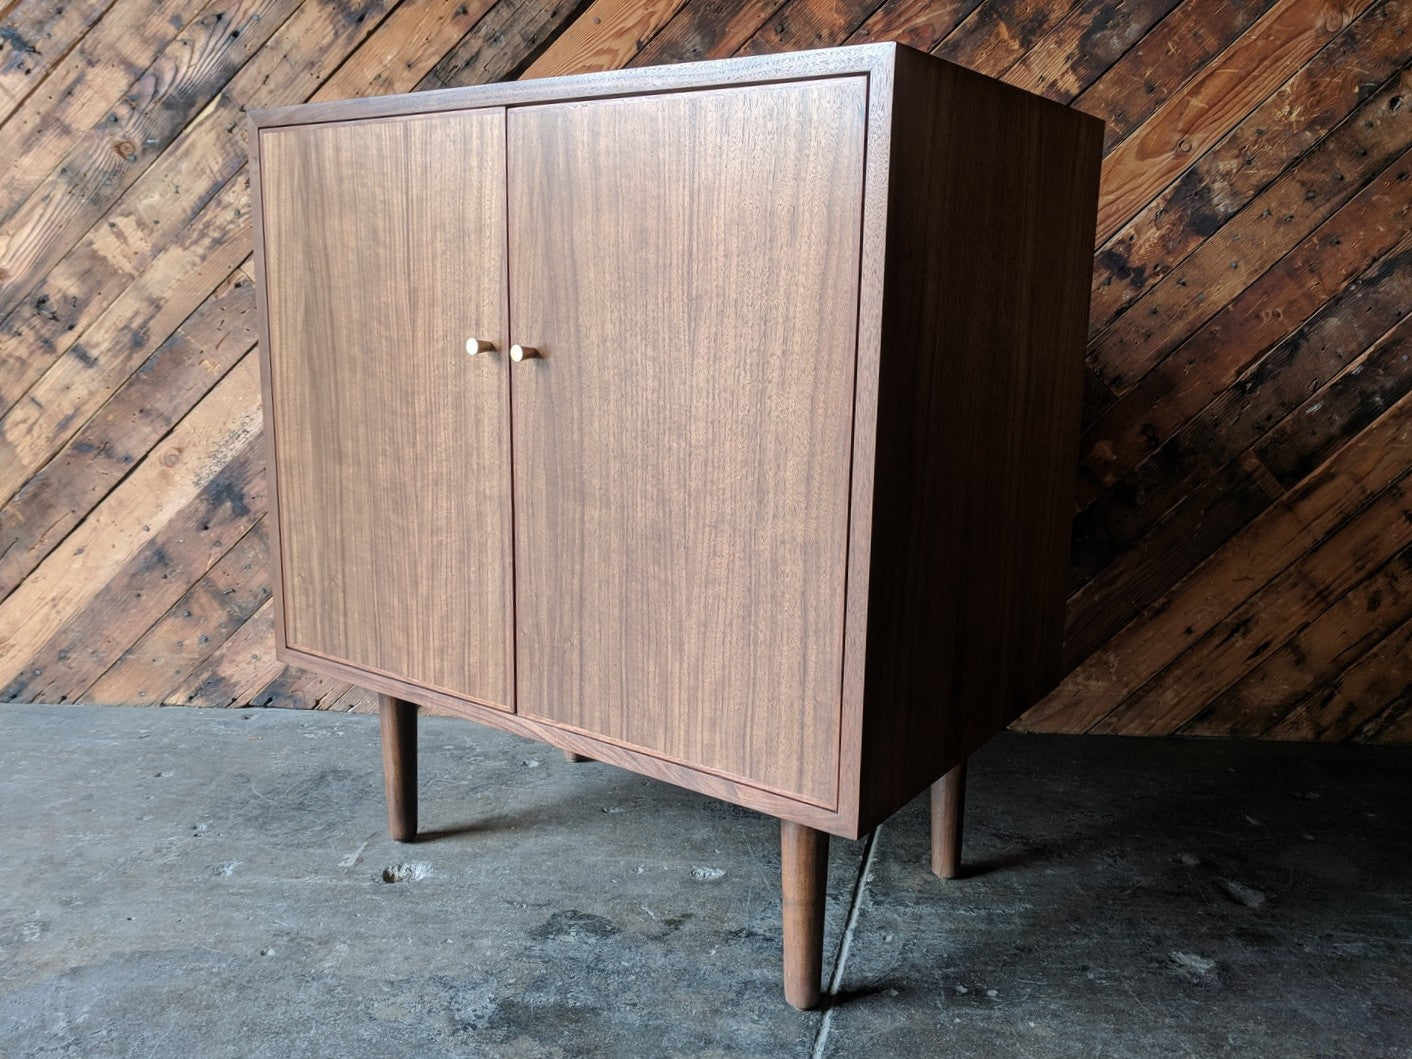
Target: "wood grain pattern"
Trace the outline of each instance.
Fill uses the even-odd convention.
[[[381,740],[389,832],[394,841],[413,842],[417,834],[418,787],[417,782],[417,707],[413,703],[383,695],[379,697]]]
[[[1252,362],[1251,346],[1229,343],[1230,334],[1239,333],[1264,348],[1287,332],[1290,319],[1308,320],[1375,261],[1396,250],[1412,210],[1404,184],[1410,160],[1405,158],[1387,169],[1327,221],[1313,230],[1287,254],[1185,338],[1166,362],[1155,364],[1134,388],[1111,406],[1088,431],[1090,439],[1083,447],[1080,496],[1087,505],[1150,456],[1154,448],[1171,437],[1235,381]],[[1239,247],[1220,268],[1233,273],[1241,262]],[[1278,314],[1268,311],[1271,303],[1281,306]],[[1315,187],[1302,194],[1314,198]]]
[[[1211,686],[1229,687],[1248,666],[1273,648],[1283,645],[1300,629],[1311,606],[1323,599],[1344,597],[1359,584],[1360,570],[1353,557],[1365,554],[1394,555],[1412,543],[1412,508],[1405,483],[1399,478],[1311,551],[1299,568],[1282,572],[1205,634],[1195,649],[1172,663],[1132,697],[1095,724],[1093,731],[1112,733],[1140,733],[1181,728],[1193,719],[1203,707],[1203,690]]]
[[[265,429],[273,431],[283,595],[278,601],[289,645],[403,676],[433,688],[471,690],[490,703],[512,708],[508,362],[503,352],[468,356],[464,345],[471,336],[508,348],[505,283],[504,112],[494,108],[470,113],[259,133],[266,269],[262,276],[270,329],[266,360],[272,404]],[[475,182],[448,181],[447,172],[476,172]]]
[[[28,647],[31,664],[4,690],[6,697],[34,702],[77,700],[111,665],[116,649],[127,639],[131,626],[150,626],[179,604],[185,586],[231,556],[231,546],[248,532],[265,500],[263,459],[258,437],[247,437],[234,455],[223,453],[216,459],[194,453],[192,470],[199,474],[205,462],[215,473],[161,522],[160,529],[128,543],[129,552],[117,534],[111,534],[117,555],[103,558],[114,565],[93,581],[94,595],[59,623],[40,625],[36,645]],[[231,607],[249,598],[253,606],[240,612],[247,619],[270,594],[262,583],[239,590],[229,588]],[[214,624],[195,635],[202,659],[221,647],[225,637],[210,639],[210,631],[220,631]],[[163,661],[173,665],[165,687],[184,682],[190,674],[179,654]],[[43,584],[47,573],[42,566],[25,586]],[[150,701],[165,701],[165,691],[152,690]],[[162,449],[169,457],[182,444]],[[226,630],[233,636],[243,621]],[[219,405],[204,412],[220,412]]]
[[[1115,392],[1123,392],[1123,380],[1141,377],[1177,347],[1183,339],[1263,278],[1269,269],[1380,174],[1400,184],[1397,169],[1387,170],[1406,150],[1412,139],[1411,122],[1399,121],[1387,105],[1412,88],[1412,76],[1405,74],[1371,98],[1303,160],[1252,200],[1249,207],[1168,272],[1168,281],[1160,284],[1093,340],[1093,363]],[[1384,187],[1380,199],[1368,209],[1379,220],[1406,210],[1406,196],[1395,187]],[[1394,240],[1403,226],[1379,223],[1366,213],[1353,221],[1353,232]],[[1188,305],[1185,291],[1200,290],[1204,296],[1198,308]],[[1313,291],[1323,301],[1333,291]]]
[[[1343,29],[1366,3],[1329,4],[1326,0],[1281,0],[1228,50],[1222,62],[1212,64],[1198,74],[1190,92],[1173,98],[1109,155],[1104,165],[1105,191],[1101,201],[1097,232],[1104,241],[1130,216],[1184,170],[1192,157],[1199,156],[1252,108],[1307,62],[1332,36]]]
[[[174,287],[187,283],[207,291],[231,273],[244,257],[242,241],[230,237],[250,222],[243,186],[226,185],[203,210],[200,223],[179,234],[167,248],[160,265],[138,278],[88,327],[82,341],[71,345],[29,387],[0,422],[0,435],[8,458],[0,468],[0,496],[10,499],[30,476],[47,463],[153,352],[144,341],[133,341],[128,337],[152,328],[168,335],[186,319],[191,307],[176,289],[166,288],[167,297],[158,297],[160,285],[172,278],[168,268],[182,268],[182,278]]]
[[[1184,732],[1197,735],[1258,736],[1277,722],[1291,726],[1291,717],[1283,716],[1291,697],[1311,680],[1318,686],[1331,684],[1372,646],[1383,641],[1412,616],[1412,599],[1408,591],[1407,578],[1412,551],[1405,547],[1377,572],[1354,587],[1350,592],[1278,649],[1266,649],[1258,666],[1237,681],[1182,728]]]
[[[150,67],[203,5],[192,0],[171,7],[164,15],[154,0],[118,0],[95,26],[29,93],[25,106],[19,107],[3,125],[8,147],[0,171],[0,217],[8,218],[83,134],[99,124],[146,68]]]
[[[65,57],[111,4],[111,0],[90,0],[86,3],[67,0],[30,0],[10,6],[1,16],[7,31],[0,41],[0,122],[10,116],[43,81],[51,68]]]
[[[1105,118],[1106,149],[1110,150],[1141,128],[1170,102],[1204,100],[1205,92],[1189,85],[1193,77],[1209,70],[1214,77],[1215,65],[1273,5],[1275,0],[1184,0],[1074,100],[1081,109]],[[1113,186],[1105,178],[1105,193]]]
[[[682,6],[682,0],[596,0],[584,12],[583,17],[576,20],[527,69],[524,76],[534,78],[618,69],[628,64],[641,48],[644,41],[651,38]]]
[[[931,871],[941,879],[954,879],[960,875],[963,841],[966,771],[966,763],[962,762],[951,769],[930,788],[930,823]]]
[[[154,161],[160,153],[238,70],[295,8],[298,0],[244,0],[230,5],[219,1],[202,10],[174,41],[125,90],[100,122],[68,146],[53,168],[22,201],[0,205],[0,215],[9,217],[0,241],[0,252],[6,260],[5,277],[0,283],[0,314],[12,311],[27,290],[52,268],[86,231]],[[8,201],[10,188],[1,183]]]
[[[222,708],[256,701],[262,690],[278,678],[281,667],[274,648],[276,617],[273,599],[262,605],[239,629],[215,649],[203,664],[194,669],[168,697],[178,705],[205,704]]]
[[[395,695],[416,693],[419,706],[467,719],[531,739],[599,761],[781,819],[789,819],[841,837],[855,838],[859,836],[849,816],[695,767],[678,764],[661,757],[602,738],[435,691],[409,688],[405,682],[290,649],[285,656],[292,664],[356,683],[366,690],[350,695],[350,702],[370,713],[376,710],[375,695],[370,706],[365,692]],[[213,677],[221,675],[223,666],[217,662],[206,667]],[[212,704],[227,705],[223,700]]]
[[[517,366],[513,375],[518,642],[520,710],[831,806],[837,802],[841,648],[866,93],[862,77],[741,91],[729,89],[638,99],[517,108],[509,116],[512,319],[517,337],[542,349],[543,359]]]
[[[829,836],[806,826],[786,821],[781,821],[781,879],[782,895],[784,990],[787,1001],[799,1010],[808,1010],[817,1004],[821,991],[822,949],[827,878]]]
[[[877,822],[925,788],[1053,687],[1059,673],[1072,455],[1078,434],[1083,342],[1087,315],[1087,277],[1102,130],[1098,122],[1019,91],[992,91],[989,81],[902,51],[893,131],[887,257],[885,284],[879,382],[865,701],[869,704],[863,732],[864,826]],[[984,242],[1007,247],[1004,254],[943,254],[933,249]]]
[[[1249,203],[1252,198],[1337,127],[1382,84],[1412,60],[1412,11],[1406,3],[1376,3],[1240,123],[1101,247],[1096,259],[1090,331],[1094,335],[1113,322],[1126,308]]]
[[[25,248],[27,265],[0,251],[0,287],[24,269],[0,326],[0,415],[19,409],[0,433],[0,474],[13,474],[0,515],[0,623],[2,698],[66,695],[96,702],[166,702],[199,668],[196,703],[224,703],[256,673],[216,650],[256,615],[271,586],[247,561],[256,530],[203,531],[201,510],[264,514],[264,491],[243,468],[246,441],[202,443],[243,434],[255,405],[209,404],[200,380],[239,360],[242,325],[220,322],[232,305],[229,277],[249,257],[244,107],[516,79],[575,25],[576,52],[641,66],[781,48],[895,39],[975,57],[990,70],[1105,119],[1110,150],[1132,140],[1155,152],[1152,171],[1110,157],[1101,192],[1116,230],[1096,251],[1091,334],[1097,335],[1159,291],[1166,356],[1152,362],[1140,340],[1114,394],[1094,366],[1085,383],[1086,452],[1115,479],[1081,478],[1065,654],[1070,676],[1023,724],[1075,732],[1090,726],[1184,652],[1203,651],[1201,635],[1286,569],[1302,570],[1320,542],[1386,481],[1386,459],[1402,458],[1408,382],[1395,349],[1407,214],[1373,207],[1406,185],[1357,154],[1401,136],[1412,110],[1394,85],[1412,59],[1407,0],[1352,4],[1256,0],[1182,0],[1154,22],[1159,3],[1059,4],[1041,32],[1029,33],[1013,0],[891,0],[863,4],[685,1],[662,23],[619,24],[578,0],[501,0],[463,5],[366,0],[353,4],[303,0],[245,60],[223,85],[188,50],[198,39],[231,57],[214,35],[200,36],[200,0],[22,1],[0,11],[0,244]],[[1305,667],[1276,647],[1280,679],[1258,677],[1266,655],[1249,660],[1231,692],[1211,682],[1194,695],[1219,708],[1225,730],[1253,731],[1259,718],[1288,715],[1269,738],[1412,739],[1412,707],[1395,634]],[[1248,263],[1213,317],[1203,291],[1169,274],[1232,223],[1263,264],[1270,224],[1256,198],[1283,179],[1292,191],[1331,136],[1352,147],[1364,188],[1316,226],[1297,193],[1288,202],[1303,237],[1264,272]],[[104,136],[109,114],[137,113],[125,100],[149,69],[187,71],[174,103],[189,116],[122,161],[120,136]],[[1346,597],[1310,599],[1288,644],[1325,643],[1319,618],[1385,575],[1401,584],[1396,551],[1351,556],[1358,577]],[[281,667],[247,701],[304,701],[335,709],[377,709],[367,693],[302,685]],[[1193,464],[1160,444],[1193,423],[1197,434],[1234,416],[1248,425],[1209,461]],[[130,166],[142,170],[118,197],[102,187],[91,204],[42,203],[31,195],[46,180],[60,196],[83,196],[88,173],[127,179]],[[1245,412],[1244,389],[1255,378],[1264,391],[1291,371],[1282,399]],[[1258,684],[1263,705],[1246,720],[1236,704]],[[167,559],[139,570],[145,540]],[[90,160],[81,171],[57,174],[70,154]],[[180,454],[156,434],[169,419]],[[1378,126],[1372,142],[1357,131],[1365,119]],[[1354,324],[1370,306],[1379,328]],[[1131,175],[1155,178],[1134,196]],[[34,600],[42,627],[27,636]]]

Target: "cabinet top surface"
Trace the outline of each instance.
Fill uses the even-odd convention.
[[[703,87],[737,85],[875,72],[891,68],[902,43],[877,43],[758,56],[751,56],[450,88],[425,92],[303,104],[250,110],[250,120],[256,129],[335,121],[357,120],[483,107],[517,105],[670,91]]]

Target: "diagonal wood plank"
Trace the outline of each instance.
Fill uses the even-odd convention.
[[[1293,492],[1271,505],[1169,592],[1153,600],[1140,615],[1076,665],[1055,691],[1023,717],[1022,728],[1082,732],[1120,705],[1257,590],[1331,534],[1371,498],[1401,477],[1412,464],[1412,398],[1404,398]]]
[[[1332,534],[1213,627],[1147,685],[1089,728],[1094,734],[1136,734],[1176,731],[1199,712],[1211,687],[1227,689],[1268,653],[1284,644],[1306,625],[1309,612],[1320,613],[1328,600],[1346,594],[1361,581],[1358,557],[1371,555],[1380,563],[1412,544],[1412,484],[1404,477],[1388,487]]]
[[[1386,167],[1393,167],[1392,185],[1381,196],[1388,215],[1382,223],[1371,222],[1370,236],[1395,239],[1410,200],[1399,185],[1405,178],[1407,159],[1402,157],[1412,142],[1412,113],[1390,103],[1412,91],[1412,70],[1406,70],[1351,115],[1339,128],[1253,200],[1235,218],[1210,235],[1202,245],[1153,286],[1091,344],[1090,359],[1111,389],[1120,392],[1174,350],[1184,339],[1252,285],[1291,248],[1348,201]]]
[[[721,58],[735,54],[783,6],[784,0],[748,0],[741,2],[726,0],[698,0],[682,5],[669,21],[628,63],[632,66],[663,64]]]
[[[0,672],[17,672],[64,623],[84,609],[152,535],[154,526],[163,526],[223,469],[259,432],[258,369],[254,357],[247,354],[91,516],[72,533],[0,606]]]
[[[262,517],[213,564],[89,686],[79,692],[86,701],[108,704],[150,704],[164,701],[268,600],[270,593],[266,574],[271,560],[268,522]],[[256,469],[245,475],[234,460],[226,472],[231,488],[238,489],[247,508],[264,510],[258,488],[261,479]]]
[[[1386,336],[1323,389],[1312,396],[1256,445],[1255,454],[1277,479],[1288,486],[1303,479],[1351,437],[1355,436],[1412,388],[1412,326],[1405,316]]]
[[[1064,656],[1068,665],[1076,665],[1136,617],[1151,600],[1159,598],[1262,513],[1285,492],[1254,453],[1243,453],[1215,472],[1198,487],[1189,491],[1178,505],[1158,519],[1154,525],[1115,556],[1093,541],[1102,533],[1091,528],[1083,512],[1076,520],[1074,566],[1077,583],[1066,608]]]
[[[1293,638],[1204,707],[1181,731],[1185,735],[1256,737],[1289,720],[1296,711],[1307,719],[1312,713],[1310,700],[1326,702],[1326,695],[1318,692],[1338,686],[1340,674],[1350,671],[1362,657],[1412,617],[1412,549],[1403,549],[1346,595],[1341,597]],[[1364,710],[1352,724],[1362,723],[1404,685],[1405,676],[1394,669],[1384,673],[1391,687],[1387,696],[1370,704],[1360,694],[1353,699],[1364,703]],[[1348,717],[1348,710],[1340,705],[1329,712],[1334,717]],[[1302,722],[1294,719],[1286,730]]]
[[[1122,314],[1149,286],[1167,274],[1303,154],[1343,122],[1370,95],[1412,62],[1412,7],[1403,0],[1386,0],[1370,8],[1167,189],[1104,243],[1096,260],[1090,335],[1095,336]]]
[[[285,666],[268,683],[248,695],[249,705],[265,708],[309,709],[327,709],[348,690],[349,684],[320,674]]]
[[[126,91],[174,40],[189,18],[201,9],[203,0],[185,0],[171,5],[167,18],[151,18],[149,0],[116,0],[107,13],[70,53],[64,56],[25,100],[25,104],[0,126],[0,223],[9,218],[67,152],[78,136],[99,126],[111,109],[121,104]]]
[[[1339,740],[1349,738],[1371,727],[1375,730],[1392,719],[1382,716],[1389,705],[1406,706],[1412,684],[1406,671],[1405,662],[1412,647],[1412,620],[1404,623],[1338,675],[1337,679],[1312,691],[1298,702],[1264,734],[1280,739]]]
[[[123,100],[101,125],[75,141],[57,166],[7,220],[0,234],[0,260],[4,260],[6,277],[0,284],[0,315],[7,315],[178,135],[294,9],[299,0],[214,0],[129,88]]]
[[[887,0],[849,38],[849,43],[867,43],[876,41],[895,40],[920,50],[932,52],[978,7],[980,0],[947,0],[941,3],[930,0]]]
[[[377,695],[350,685],[342,694],[332,701],[326,703],[325,708],[333,712],[368,713],[376,713],[378,708]]]
[[[559,0],[547,3],[536,0],[499,0],[486,16],[432,68],[415,87],[419,90],[487,83],[513,78],[527,67],[592,0]]]
[[[84,605],[74,610],[26,660],[21,677],[0,691],[0,700],[61,701],[79,698],[130,644],[134,631],[152,624],[185,593],[186,587],[216,564],[247,534],[251,525],[264,514],[266,507],[260,438],[250,439],[197,490],[183,501],[161,527],[145,526],[142,544],[110,573]],[[255,594],[267,598],[269,590],[256,588]]]
[[[1412,158],[1403,156],[1268,271],[1244,289],[1120,399],[1086,432],[1082,445],[1080,503],[1090,503],[1217,398],[1254,361],[1295,330],[1374,262],[1404,246],[1412,212],[1405,185]]]
[[[24,579],[154,446],[256,341],[253,280],[244,268],[238,268],[138,369],[47,465],[27,480],[24,486],[0,512],[0,602],[17,588]]]
[[[1412,687],[1408,687],[1396,696],[1377,714],[1348,737],[1353,740],[1363,742],[1412,743]]]
[[[206,207],[212,223],[193,226],[164,252],[164,267],[150,269],[57,361],[0,422],[0,495],[7,503],[28,477],[41,468],[87,421],[114,390],[142,364],[153,349],[149,334],[170,335],[189,313],[188,307],[199,303],[247,257],[249,189],[242,179],[233,181]]]
[[[524,77],[535,78],[620,68],[637,55],[651,36],[668,23],[681,7],[684,0],[647,0],[641,3],[630,0],[596,0],[525,70]]]
[[[1409,232],[1397,249],[1378,261],[1320,309],[1306,325],[1243,371],[1232,384],[1087,508],[1082,522],[1103,538],[1109,556],[1129,546],[1211,474],[1258,441],[1303,402],[1354,361],[1412,309],[1412,250]]]
[[[1106,242],[1122,224],[1177,178],[1193,163],[1369,5],[1363,0],[1350,0],[1340,5],[1322,0],[1281,0],[1192,82],[1188,90],[1174,97],[1109,154],[1104,166],[1097,230],[1098,242]]]
[[[0,127],[43,81],[51,69],[65,57],[74,46],[103,15],[114,0],[25,0],[5,13],[0,29]]]
[[[494,5],[493,0],[477,0],[458,4],[450,9],[443,3],[407,2],[400,4],[357,51],[320,86],[316,95],[323,99],[338,99],[389,94],[408,90],[430,71],[446,52],[470,32]]]
[[[1041,0],[1012,0],[1000,4],[991,0],[980,4],[945,39],[932,49],[932,54],[997,78],[1018,61],[1075,7],[1070,0],[1057,3]]]
[[[1065,103],[1071,101],[1104,74],[1176,6],[1179,0],[1145,0],[1117,5],[1108,0],[1086,0],[1076,7],[1048,34],[1019,58],[1003,77],[1007,82]]]
[[[847,40],[879,5],[879,0],[834,0],[830,3],[819,3],[815,0],[788,0],[769,17],[760,28],[741,45],[736,54],[772,54],[784,51],[834,46]]]
[[[1227,0],[1186,0],[1073,101],[1078,108],[1105,119],[1105,150],[1109,152],[1176,96],[1188,93],[1190,80],[1224,52],[1272,6],[1277,0],[1232,3]]]
[[[245,705],[282,670],[274,655],[274,633],[273,600],[267,600],[256,612],[177,688],[167,696],[166,704],[226,707]]]

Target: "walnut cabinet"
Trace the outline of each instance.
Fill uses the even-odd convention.
[[[398,838],[415,834],[415,706],[424,703],[781,818],[787,995],[802,1007],[817,999],[826,835],[858,836],[937,783],[937,870],[953,871],[964,758],[1047,690],[1056,680],[1102,126],[1098,121],[898,45],[886,44],[263,110],[252,116],[265,418],[277,533],[277,632],[279,657],[381,692],[390,812]]]

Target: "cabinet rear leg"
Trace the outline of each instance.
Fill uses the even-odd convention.
[[[386,695],[379,695],[382,752],[389,831],[394,840],[409,842],[415,840],[417,828],[417,709],[415,704]]]
[[[829,836],[825,833],[791,821],[781,821],[781,873],[783,904],[784,991],[788,1003],[801,1010],[807,1010],[817,1005],[821,990],[822,950]]]
[[[571,763],[578,763],[585,762],[590,760],[587,756],[568,750],[564,750],[563,753],[566,760]]]
[[[948,879],[956,878],[960,872],[965,792],[966,764],[964,760],[931,786],[931,870],[937,877]]]

